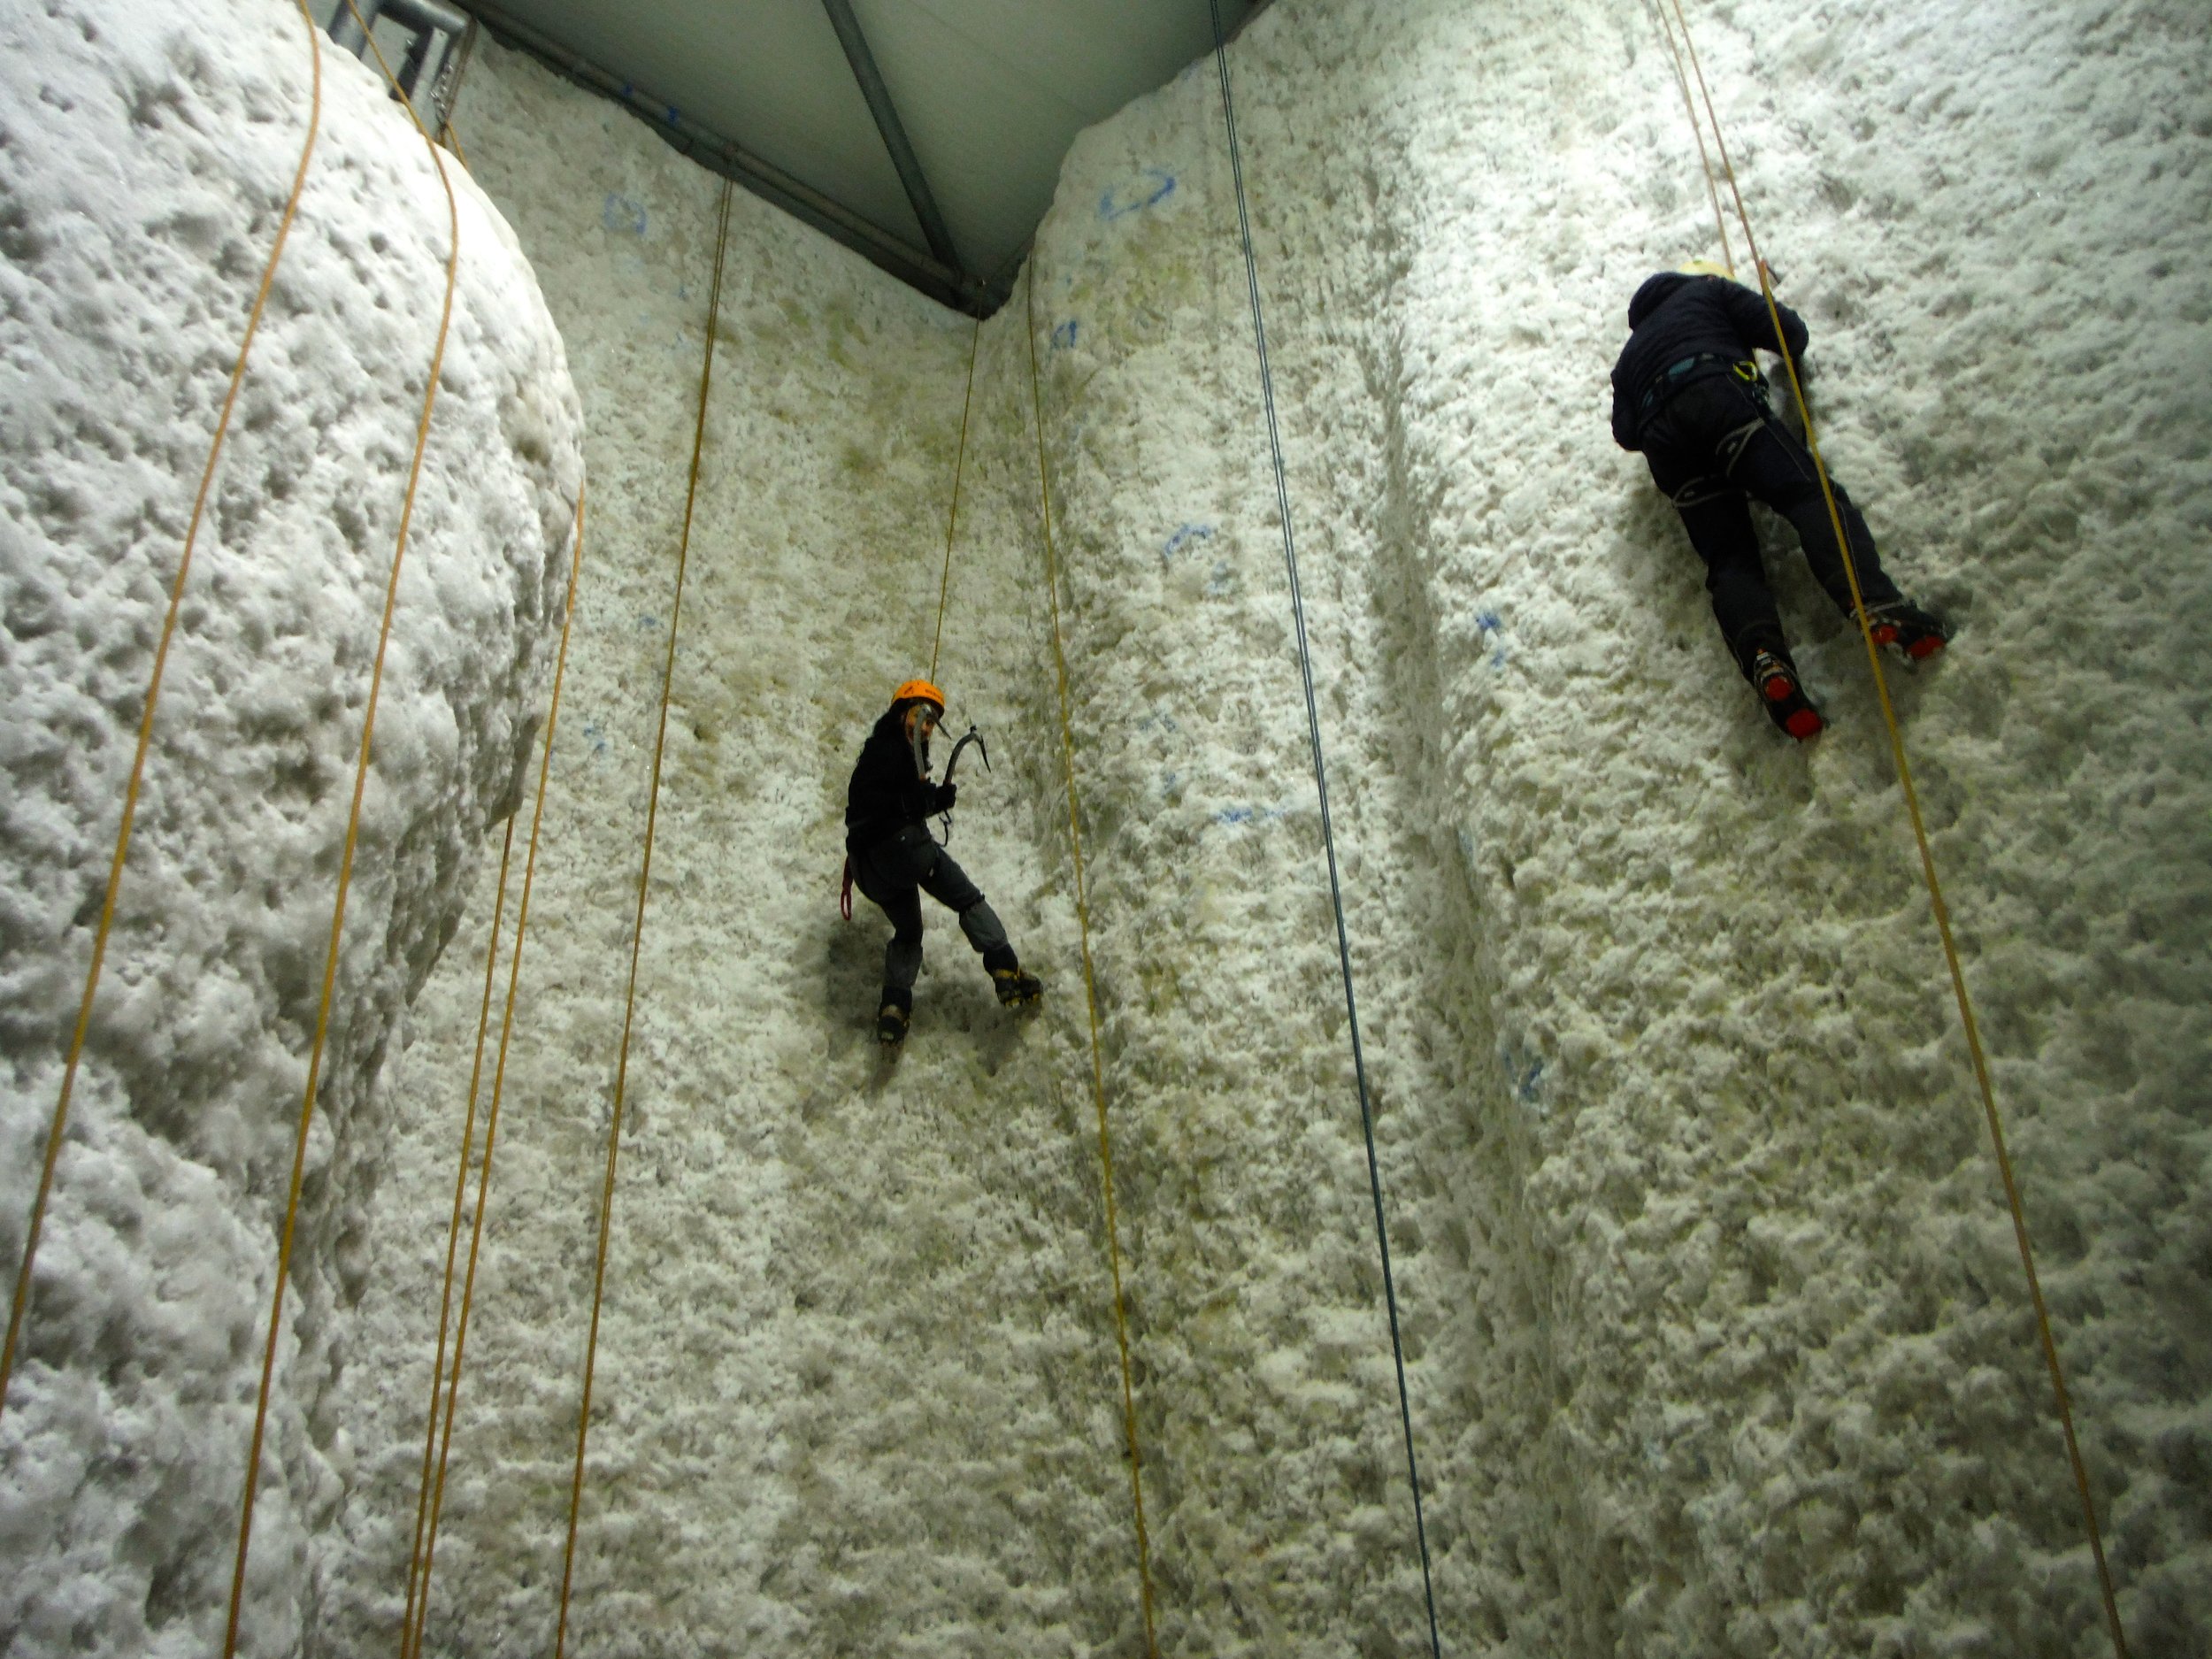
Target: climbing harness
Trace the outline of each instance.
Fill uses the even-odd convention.
[[[1770,271],[1762,257],[1679,0],[1671,1],[1754,268],[1782,351],[1781,356],[1838,543],[1914,836],[2014,1230],[2018,1252],[2097,1575],[2109,1636],[2116,1659],[2126,1659],[2125,1638],[2093,1495],[2072,1417],[2070,1401],[2026,1225],[2024,1202],[2008,1150],[1987,1062],[1917,795],[1880,657],[1875,626],[1866,605],[1831,480],[1820,454],[1798,366],[1783,336]]]
[[[426,1432],[425,1480],[419,1493],[416,1541],[411,1557],[407,1618],[403,1627],[403,1659],[419,1655],[427,1617],[429,1588],[466,1338],[469,1328],[518,993],[523,947],[530,914],[550,761],[573,619],[584,535],[585,491],[580,484],[562,629],[542,741],[542,747],[480,1168],[472,1225],[442,1421],[436,1403],[441,1378],[434,1366],[431,1409]],[[465,1125],[452,1225],[457,1229],[459,1195],[467,1174],[470,1130]],[[449,1232],[444,1296],[450,1298],[454,1248]],[[438,1439],[434,1473],[430,1464],[430,1440]],[[442,1303],[440,1355],[442,1363],[445,1313]],[[491,957],[495,961],[498,928],[495,909]],[[501,893],[503,901],[506,855],[503,851]],[[476,1086],[472,1072],[471,1092],[472,1117]],[[483,1033],[480,1016],[478,1050],[481,1054]]]
[[[1059,603],[1059,577],[1052,531],[1049,484],[1046,464],[1034,309],[1035,254],[1033,250],[1025,286],[1025,303],[1040,492],[1040,504],[1057,688],[1075,903],[1084,975],[1113,1312],[1120,1368],[1124,1423],[1134,1517],[1146,1659],[1158,1659],[1154,1595],[1142,1484],[1142,1460],[1133,1402],[1133,1375],[1122,1268],[1111,1143],[1103,1077],[1102,1035],[1094,964],[1089,941],[1089,915],[1075,773],[1070,686]]]
[[[1271,380],[1219,0],[1209,0],[1228,146],[1289,588],[1336,931],[1352,1057],[1365,1146],[1428,1622],[1431,1655],[1440,1659],[1440,1647],[1396,1298],[1388,1244],[1370,1094],[1364,1068],[1338,864],[1334,847],[1310,655],[1293,534],[1291,508]]]
[[[600,1323],[635,1006],[637,983],[649,884],[689,541],[695,515],[730,221],[733,185],[726,178],[720,195],[713,271],[704,326],[705,342],[686,503],[670,614],[658,721],[653,755],[622,1030],[609,1125],[588,1329],[571,1488],[554,1655],[557,1659],[565,1654]]]
[[[307,1075],[297,1128],[254,1420],[246,1465],[241,1523],[225,1637],[224,1659],[231,1659],[236,1652],[264,1440],[309,1142],[328,1029],[381,687],[400,580],[449,331],[457,282],[460,237],[457,202],[440,150],[409,105],[409,113],[427,149],[447,199],[450,242],[440,321],[421,406],[370,680]]]
[[[85,984],[44,1148],[41,1171],[27,1222],[4,1345],[0,1343],[0,1417],[4,1417],[18,1343],[27,1312],[35,1263],[102,973],[132,833],[168,655],[204,511],[250,353],[302,196],[319,134],[322,103],[322,64],[318,27],[302,0],[299,8],[310,35],[312,71],[310,117],[294,179],[251,308],[198,486],[143,698],[137,740]]]
[[[1694,381],[1699,371],[1713,365],[1724,365],[1739,380],[1747,382],[1763,396],[1764,381],[1754,361],[1732,360],[1722,353],[1697,353],[1666,365],[1659,371],[1641,394],[1638,405],[1638,421],[1640,425]]]

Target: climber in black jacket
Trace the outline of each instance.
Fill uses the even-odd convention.
[[[1823,718],[1804,693],[1767,581],[1746,497],[1757,498],[1791,522],[1816,580],[1847,618],[1854,614],[1850,587],[1810,453],[1773,412],[1754,350],[1788,351],[1801,365],[1809,331],[1794,311],[1777,303],[1784,339],[1778,340],[1765,298],[1702,261],[1647,279],[1630,302],[1631,336],[1612,371],[1612,431],[1623,449],[1643,451],[1655,482],[1677,507],[1694,547],[1707,565],[1709,593],[1723,636],[1774,724],[1801,741],[1820,732]],[[1840,486],[1831,483],[1875,640],[1919,661],[1941,649],[1949,637],[1944,623],[1907,602],[1883,570],[1864,519]]]
[[[876,721],[851,777],[846,816],[849,879],[888,916],[895,930],[887,949],[877,1034],[887,1046],[902,1042],[910,1018],[913,988],[922,959],[921,892],[926,892],[956,913],[962,930],[992,976],[1001,1002],[1011,1006],[1034,1003],[1041,994],[1041,981],[1022,971],[1002,923],[975,885],[929,833],[926,818],[953,807],[958,786],[929,780],[928,742],[944,712],[945,695],[933,683],[917,680],[899,686],[888,710]]]

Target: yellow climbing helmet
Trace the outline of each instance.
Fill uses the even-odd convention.
[[[892,701],[894,704],[918,700],[933,703],[941,716],[947,705],[947,699],[941,689],[933,683],[925,680],[917,679],[902,683],[895,691]]]
[[[1709,276],[1733,280],[1733,273],[1726,265],[1711,260],[1699,258],[1685,262],[1677,268],[1681,273],[1694,276]]]

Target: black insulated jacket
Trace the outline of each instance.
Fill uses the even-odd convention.
[[[849,783],[846,819],[848,852],[857,854],[891,838],[907,826],[919,824],[942,807],[946,788],[918,775],[915,757],[904,731],[904,715],[910,703],[897,703],[879,718],[865,742]]]
[[[1709,374],[1729,373],[1728,364],[1749,358],[1754,349],[1780,352],[1766,302],[1759,291],[1723,278],[1669,272],[1650,276],[1635,292],[1627,312],[1632,334],[1612,372],[1612,432],[1622,449],[1638,450],[1640,425],[1667,396]],[[1792,357],[1802,357],[1809,337],[1805,323],[1791,308],[1776,303]],[[1700,357],[1712,359],[1671,379],[1663,394],[1646,409],[1643,399],[1670,367]]]

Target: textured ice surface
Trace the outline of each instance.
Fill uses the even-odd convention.
[[[37,1267],[36,1294],[0,1439],[0,1648],[12,1655],[219,1652],[273,1272],[373,655],[451,242],[447,204],[422,141],[357,64],[326,57],[321,135],[199,538],[164,688],[113,937]],[[305,134],[311,73],[306,27],[288,5],[252,0],[214,12],[53,2],[0,19],[0,1197],[11,1283],[92,945],[154,646],[218,410]],[[363,1229],[386,1149],[379,1076],[403,1005],[432,971],[541,707],[580,465],[580,417],[556,334],[511,236],[459,171],[460,282],[384,682],[256,1525],[246,1652],[296,1651],[306,1613],[305,1540],[332,1522],[352,1460],[331,1390],[346,1365],[382,1362],[351,1343],[349,1309],[363,1291]]]
[[[1996,1186],[1865,668],[1793,558],[1777,560],[1801,660],[1836,728],[1809,752],[1779,742],[1734,678],[1665,506],[1605,425],[1605,373],[1649,270],[1709,250],[1709,220],[1676,88],[1647,13],[1628,5],[1371,10],[1281,2],[1236,54],[1449,1652],[1709,1654],[2097,1651],[2103,1641]],[[957,847],[1054,989],[1045,1020],[1010,1032],[943,917],[908,1055],[886,1072],[867,1043],[879,918],[831,916],[842,780],[866,721],[895,681],[926,665],[967,330],[740,196],[682,635],[572,1617],[595,1649],[633,1654],[1140,1651],[1133,1535],[1120,1442],[1018,298],[984,335],[942,680],[995,736],[1001,770],[966,780]],[[1962,627],[1933,672],[1896,677],[2014,1138],[2139,1647],[2202,1644],[2207,582],[2203,44],[2180,12],[1763,7],[1704,25],[1768,250],[1809,316],[1816,403],[1838,470],[1865,502],[1901,579]],[[1205,65],[1085,135],[1037,255],[1038,333],[1163,1650],[1192,1655],[1413,1651],[1421,1614],[1314,805],[1215,88]],[[700,339],[712,186],[625,119],[495,52],[460,119],[482,173],[539,265],[590,409],[597,511],[433,1628],[457,1652],[543,1645],[558,1570],[608,1088]],[[404,1148],[379,1254],[403,1366],[370,1379],[356,1422],[389,1450],[365,1460],[332,1571],[349,1611],[332,1629],[362,1652],[387,1642],[403,1582],[442,1217],[480,968],[451,967],[442,1010],[405,1065],[421,1141]]]
[[[1610,442],[1604,373],[1649,271],[1710,253],[1712,227],[1681,103],[1652,14],[1627,1],[1383,6],[1277,0],[1233,53],[1411,1373],[1444,1649],[1454,1655],[2083,1655],[2108,1651],[1974,1090],[1863,655],[1774,534],[1785,616],[1832,730],[1810,750],[1784,743],[1738,680],[1706,612],[1700,572],[1640,463]],[[884,927],[835,920],[840,808],[855,750],[890,687],[928,664],[969,328],[742,195],[737,198],[675,680],[569,1638],[579,1652],[1125,1655],[1142,1652],[1038,516],[1022,296],[985,327],[941,680],[992,735],[995,773],[965,772],[955,849],[1051,987],[1041,1019],[1017,1024],[941,912],[909,1052],[887,1069],[868,1037]],[[2136,1652],[2200,1653],[2212,1639],[2212,1194],[2206,1190],[2211,757],[2193,665],[2212,634],[2212,47],[2197,6],[1778,1],[1696,16],[1708,72],[1784,292],[1810,326],[1823,442],[1901,580],[1961,626],[1939,666],[1892,677],[2004,1104]],[[1191,1657],[1422,1650],[1425,1637],[1369,1206],[1230,184],[1210,65],[1094,128],[1071,154],[1034,258],[1046,417],[1161,1651]],[[565,1527],[605,1134],[702,341],[717,186],[627,118],[487,44],[457,115],[565,336],[589,431],[591,523],[430,1619],[432,1648],[507,1655],[549,1645]],[[389,1652],[403,1595],[444,1230],[493,909],[482,869],[394,1071],[395,1132],[377,1204],[358,1238],[365,1291],[329,1414],[359,1449],[313,1555],[313,1651]]]

